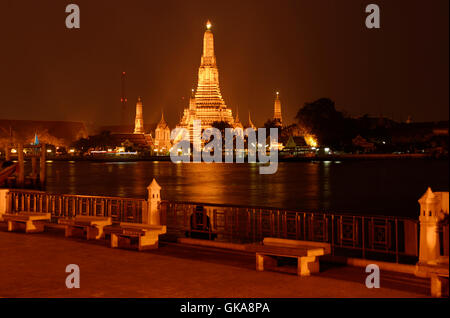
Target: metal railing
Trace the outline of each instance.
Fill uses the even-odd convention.
[[[411,263],[416,262],[418,257],[418,220],[401,217],[385,216],[370,216],[330,213],[305,212],[263,207],[249,207],[229,205],[172,201],[161,201],[159,205],[161,224],[167,226],[166,239],[188,236],[242,244],[261,242],[266,237],[274,237],[298,240],[325,242],[330,243],[333,255],[339,255]],[[141,223],[147,208],[147,201],[143,199],[115,197],[60,194],[53,194],[40,191],[11,189],[9,193],[8,204],[8,212],[14,213],[22,211],[51,213],[53,219],[82,215],[111,217],[114,222],[126,222]],[[195,213],[197,207],[201,207],[205,213]]]
[[[302,212],[271,208],[248,207],[188,202],[162,201],[160,205],[161,217],[161,223],[167,225],[168,235],[178,237],[183,236],[200,237],[219,241],[239,243],[252,243],[261,242],[264,237],[274,237],[298,240],[316,241],[331,243],[332,254],[368,258],[378,258],[398,262],[416,262],[418,257],[418,220],[400,217],[349,215],[343,214]],[[197,207],[201,207],[205,211],[200,217],[192,217]]]
[[[52,218],[71,217],[78,215],[111,217],[114,222],[127,222],[142,223],[142,218],[143,212],[147,207],[147,202],[143,199],[115,197],[78,195],[60,194],[53,194],[41,191],[25,190],[17,190],[13,189],[9,191],[8,206],[8,212],[13,213],[24,211],[33,212],[51,213]]]

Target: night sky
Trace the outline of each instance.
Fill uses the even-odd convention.
[[[120,123],[120,73],[126,70],[129,123],[133,122],[135,104],[138,96],[142,96],[144,104],[144,122],[149,123],[158,122],[162,108],[171,127],[179,120],[184,107],[188,106],[188,95],[196,83],[202,48],[202,38],[207,18],[212,21],[222,94],[227,104],[234,112],[238,106],[241,120],[247,123],[247,111],[251,110],[253,122],[259,127],[272,115],[275,91],[280,91],[285,122],[293,122],[296,113],[303,104],[326,96],[336,101],[336,107],[355,117],[367,113],[376,116],[381,114],[403,122],[410,114],[414,121],[449,120],[449,102],[449,4],[449,0],[415,1],[348,1],[226,0],[216,1],[178,0],[150,1],[74,0],[70,1],[52,0],[0,0],[1,65],[0,88],[1,98],[0,119],[75,120],[99,125]],[[375,3],[381,7],[381,30],[367,29],[365,25],[365,5]],[[65,8],[68,3],[79,4],[81,12],[81,29],[67,29]]]

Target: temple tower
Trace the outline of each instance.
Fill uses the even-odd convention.
[[[170,129],[166,121],[165,121],[163,113],[162,112],[162,116],[160,122],[159,122],[155,131],[155,139],[154,143],[156,148],[154,149],[160,153],[164,153],[169,151],[172,145],[170,139]]]
[[[144,132],[143,113],[143,105],[140,97],[139,96],[138,101],[136,104],[136,109],[135,126],[134,133],[137,134],[143,134]]]
[[[252,128],[252,129],[256,130],[256,127],[253,123],[251,119],[250,112],[249,110],[248,115],[248,128]]]
[[[280,122],[279,123],[281,126],[282,122],[281,106],[281,102],[279,98],[279,92],[276,92],[276,98],[274,104],[274,115],[273,117],[274,121]]]
[[[234,128],[239,128],[243,129],[243,126],[239,119],[239,116],[238,109],[236,109],[236,116],[234,126]]]
[[[200,65],[198,73],[198,81],[196,90],[193,90],[190,100],[189,107],[185,109],[181,120],[177,127],[185,128],[191,131],[194,120],[200,120],[203,129],[209,128],[214,121],[224,121],[233,126],[234,122],[231,109],[227,108],[220,91],[218,70],[214,48],[214,37],[211,28],[211,22],[208,20],[203,38],[203,48]]]

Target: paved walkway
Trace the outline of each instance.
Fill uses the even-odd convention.
[[[255,257],[248,254],[174,244],[162,244],[158,250],[142,252],[109,248],[106,241],[89,242],[81,239],[65,239],[62,231],[53,229],[45,233],[35,234],[9,233],[4,226],[0,224],[0,297],[206,297],[272,297],[276,298],[319,297],[428,297],[428,281],[408,275],[389,272],[381,272],[381,289],[369,289],[365,287],[366,274],[363,268],[349,267],[334,267],[329,264],[323,264],[321,273],[310,277],[299,277],[295,275],[281,272],[255,272]],[[65,282],[67,275],[65,269],[67,264],[78,264],[80,268],[81,289],[66,289]],[[287,267],[287,271],[296,269]]]

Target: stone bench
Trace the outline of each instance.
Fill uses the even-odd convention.
[[[27,233],[35,233],[44,231],[44,226],[46,222],[50,221],[51,217],[50,213],[23,212],[18,212],[20,213],[12,214],[7,213],[3,215],[3,220],[7,221],[8,227],[8,231],[14,231],[22,229]]]
[[[256,253],[256,271],[264,271],[264,266],[277,267],[277,257],[297,258],[298,262],[297,269],[297,274],[300,276],[308,276],[312,273],[319,272],[319,261],[318,257],[324,255],[331,253],[331,245],[327,243],[294,240],[274,238],[264,238],[263,245],[251,245],[247,246],[247,250],[251,251]]]
[[[441,256],[439,260],[436,264],[420,264],[416,265],[416,276],[430,278],[430,288],[431,296],[436,297],[449,297],[449,267],[448,256],[444,257]]]
[[[434,297],[448,297],[449,295],[449,272],[447,267],[446,272],[440,272],[432,273],[430,276],[430,285],[431,295]]]
[[[70,219],[59,219],[58,223],[65,226],[65,236],[68,237],[74,236],[75,232],[79,232],[81,229],[83,237],[85,235],[87,240],[92,239],[100,239],[104,235],[103,232],[104,227],[112,224],[111,217],[80,216],[75,217]]]
[[[110,234],[111,238],[111,247],[114,248],[120,247],[131,248],[137,248],[139,251],[147,249],[153,249],[158,247],[159,235],[166,233],[166,226],[122,222],[121,224],[105,227],[104,230],[105,234]]]

